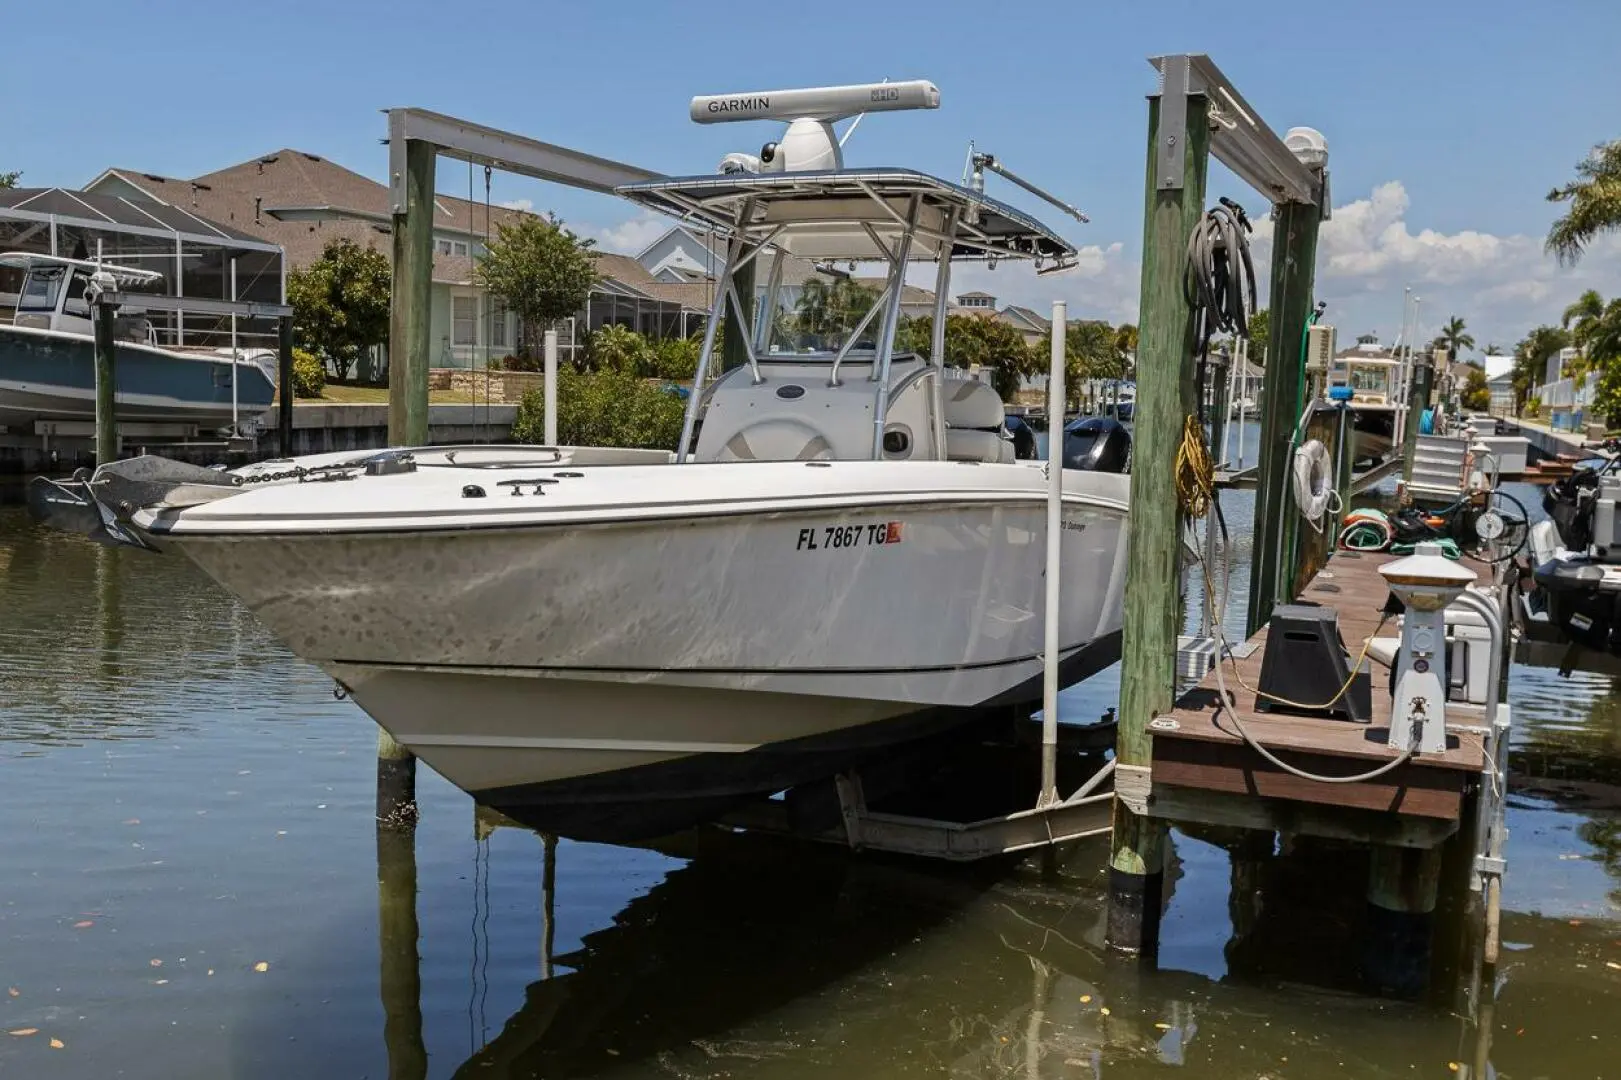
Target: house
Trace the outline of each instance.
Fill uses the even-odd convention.
[[[707,313],[713,302],[715,285],[725,262],[725,241],[709,231],[685,225],[675,225],[634,256],[635,260],[651,279],[650,295],[668,301],[680,302],[699,312]],[[779,281],[777,311],[790,311],[797,305],[807,283],[814,278],[829,283],[846,274],[799,258],[790,258],[784,265]],[[771,260],[763,257],[756,263],[755,286],[756,301],[763,298],[768,288],[768,277],[773,272]]]
[[[1509,416],[1514,414],[1515,395],[1513,385],[1513,370],[1507,370],[1486,380],[1490,397],[1489,412],[1493,415]]]
[[[197,214],[284,249],[290,270],[310,265],[333,239],[347,239],[391,257],[391,219],[388,187],[323,157],[300,150],[283,149],[190,180],[132,169],[107,168],[86,186],[87,193],[155,203]],[[433,367],[480,367],[513,351],[522,329],[516,315],[474,280],[474,264],[501,225],[516,225],[528,212],[436,193],[433,217],[434,248],[430,316]],[[681,332],[689,314],[679,302],[646,291],[655,279],[634,259],[602,252],[597,259],[602,279],[584,310],[558,331],[565,353],[577,347],[576,329],[594,329],[613,321],[654,336]]]
[[[970,313],[981,314],[988,314],[995,311],[996,299],[994,295],[979,291],[974,291],[961,294],[955,298],[957,305]]]

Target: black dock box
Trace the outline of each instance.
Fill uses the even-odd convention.
[[[1371,681],[1367,670],[1358,671],[1348,690],[1329,708],[1301,708],[1286,702],[1313,704],[1329,701],[1351,677],[1349,659],[1339,631],[1337,612],[1331,608],[1306,603],[1277,606],[1272,613],[1265,645],[1255,710],[1311,716],[1334,717],[1357,722],[1371,723]]]

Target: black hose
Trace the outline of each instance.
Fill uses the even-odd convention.
[[[1184,283],[1185,296],[1196,317],[1196,356],[1206,357],[1209,343],[1220,332],[1248,338],[1248,316],[1253,311],[1256,288],[1254,270],[1249,248],[1249,234],[1254,230],[1240,205],[1223,197],[1218,206],[1207,211],[1189,238]]]

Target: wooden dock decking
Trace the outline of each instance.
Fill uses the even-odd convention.
[[[1174,710],[1154,721],[1149,813],[1155,816],[1212,820],[1227,824],[1274,823],[1326,835],[1366,837],[1372,831],[1390,842],[1422,844],[1455,830],[1468,781],[1486,769],[1483,708],[1448,703],[1448,750],[1442,755],[1422,755],[1370,781],[1351,783],[1322,783],[1295,776],[1265,760],[1243,740],[1227,710],[1220,707],[1213,673],[1179,699]],[[1255,694],[1238,685],[1258,686],[1266,638],[1265,627],[1249,641],[1258,647],[1228,666],[1225,676],[1247,730],[1265,747],[1289,763],[1316,774],[1348,776],[1369,771],[1397,756],[1386,745],[1391,714],[1387,668],[1370,659],[1373,710],[1371,723],[1255,711]],[[1377,631],[1388,590],[1377,568],[1397,557],[1383,554],[1338,552],[1300,595],[1299,601],[1336,608],[1342,637],[1353,661],[1370,635],[1395,635],[1394,621]],[[1470,564],[1486,580],[1486,567]]]

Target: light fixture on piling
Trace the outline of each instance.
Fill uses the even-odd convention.
[[[1416,732],[1418,753],[1440,753],[1446,750],[1445,721],[1447,643],[1445,639],[1445,609],[1477,579],[1475,573],[1444,557],[1439,543],[1418,543],[1413,554],[1378,568],[1393,594],[1405,604],[1400,650],[1397,656],[1391,722],[1387,745],[1402,752],[1413,746]]]

